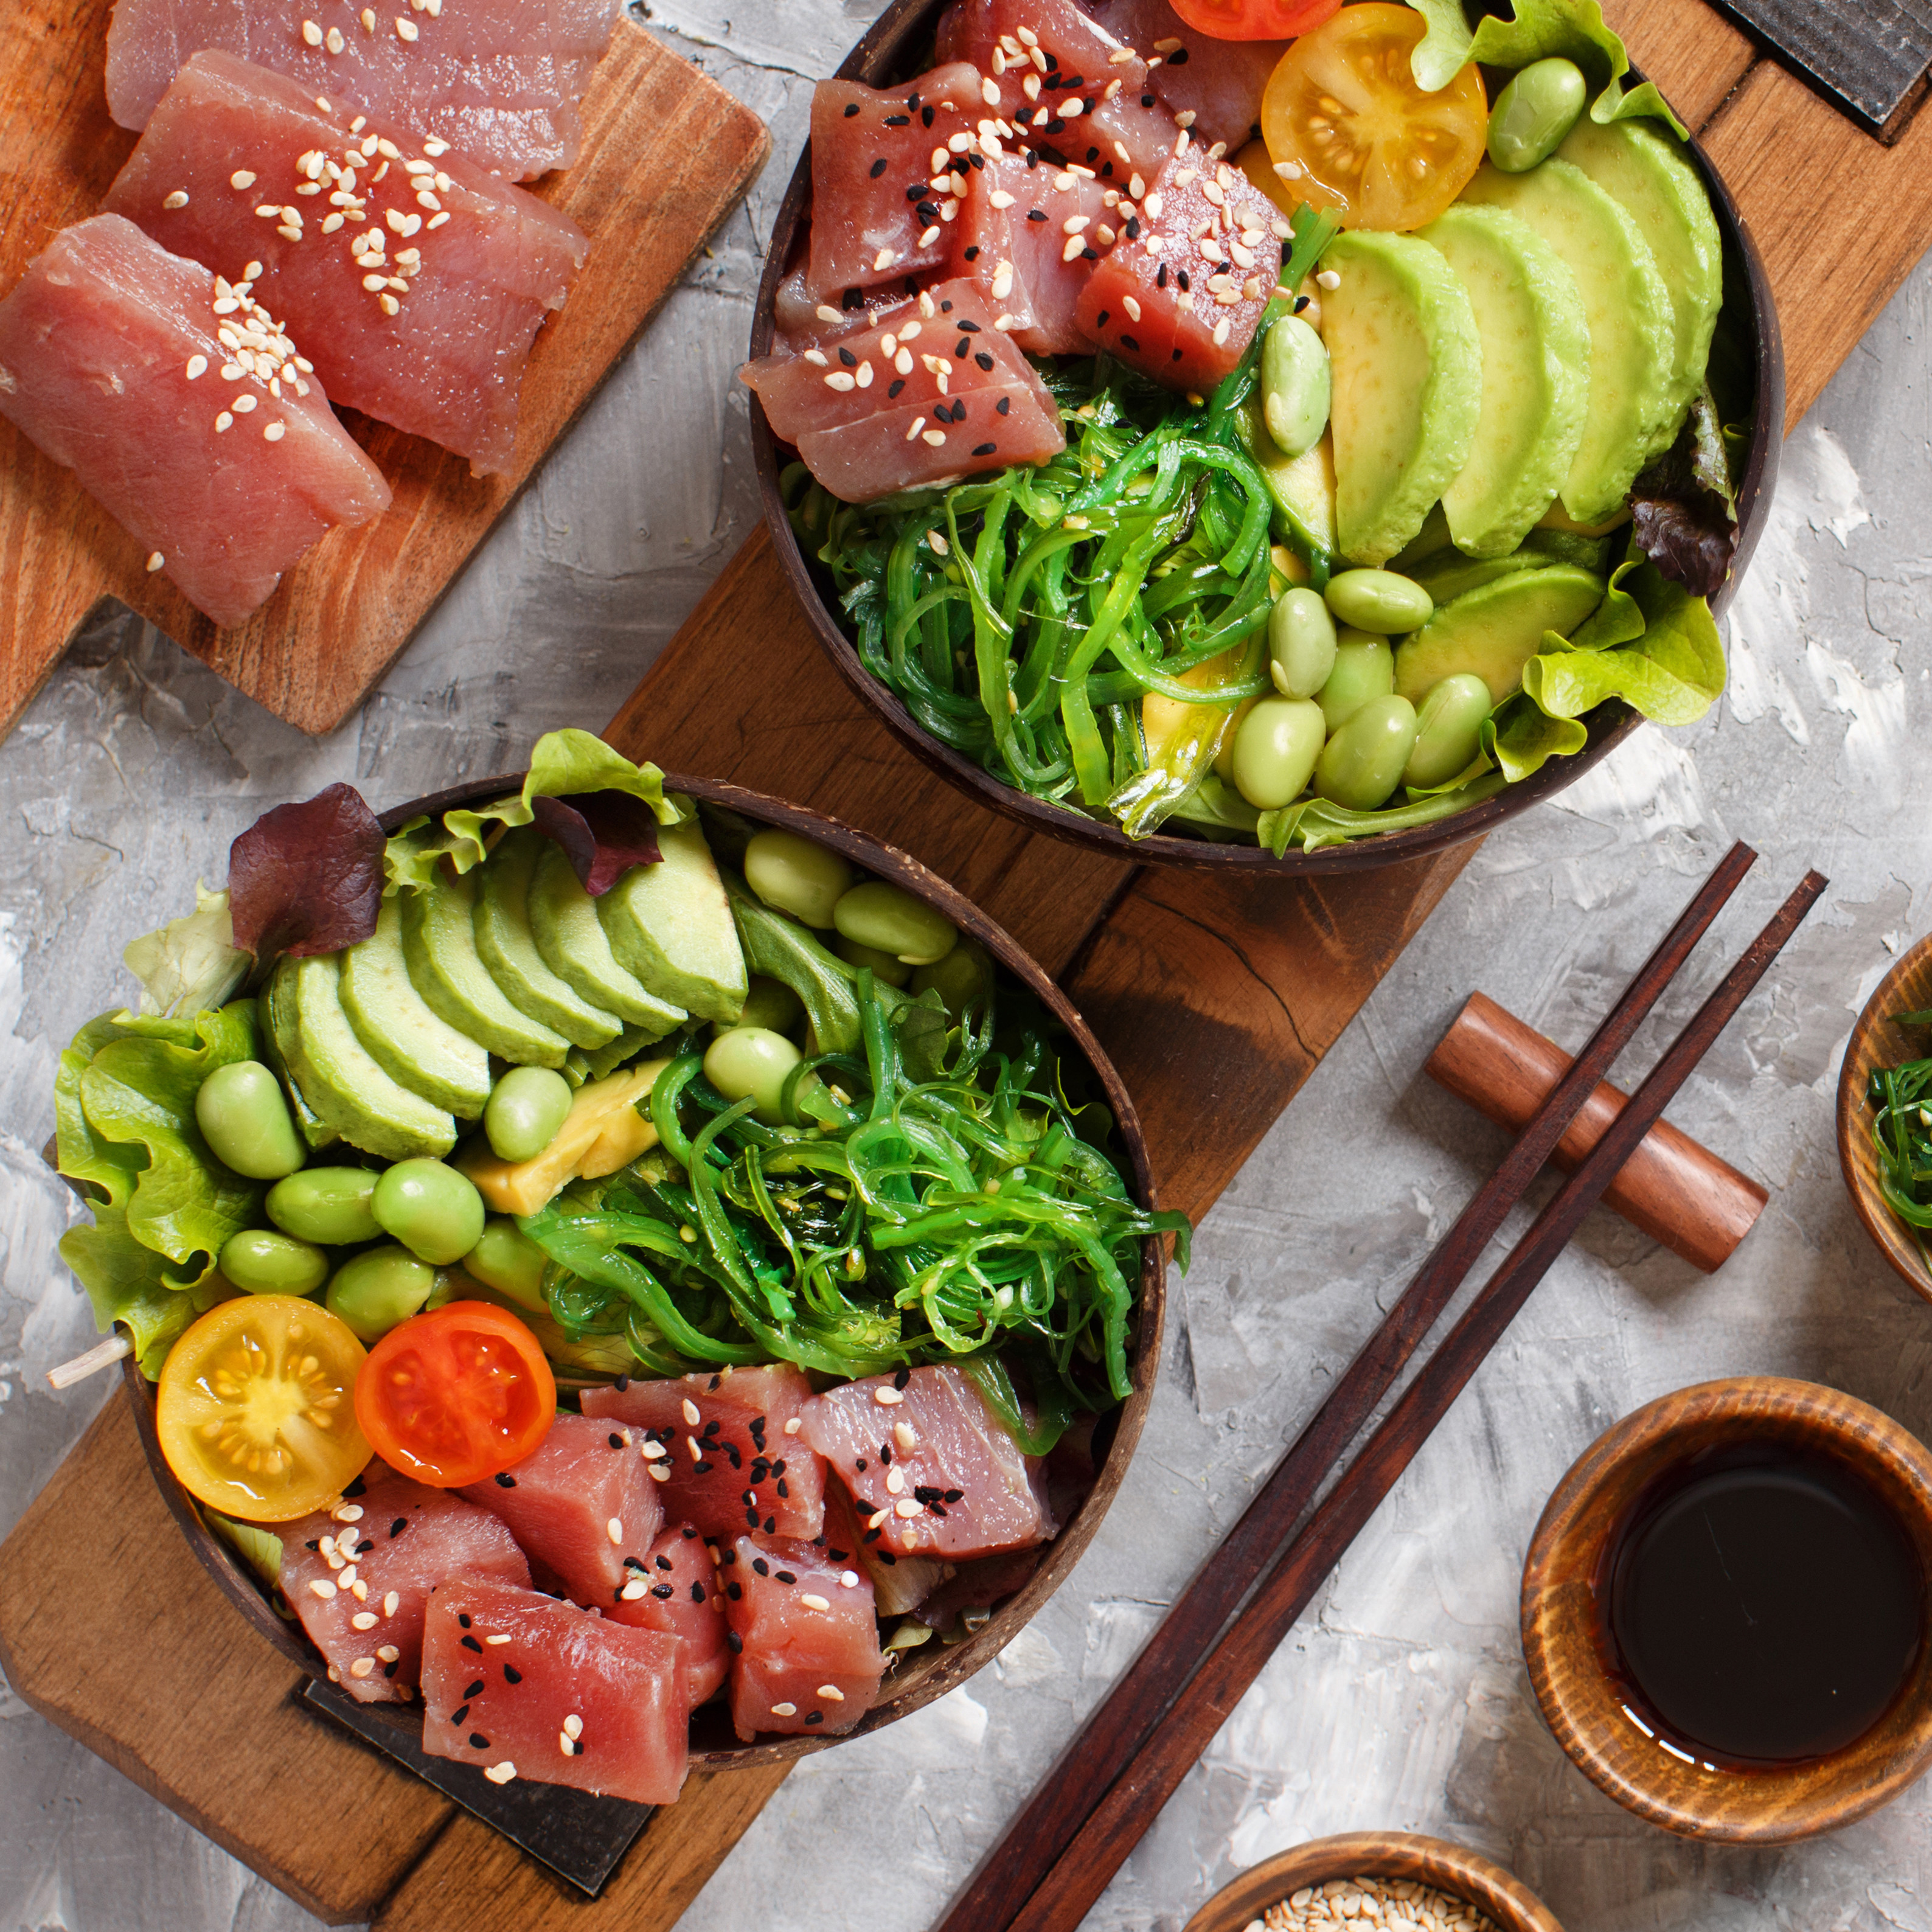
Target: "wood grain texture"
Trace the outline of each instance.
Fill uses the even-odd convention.
[[[1606,0],[1603,10],[1606,22],[1624,39],[1634,62],[1658,87],[1693,134],[1700,134],[1758,56],[1750,38],[1702,0]]]
[[[275,715],[312,734],[331,730],[354,708],[404,646],[764,161],[770,139],[758,119],[625,14],[584,100],[584,158],[534,190],[585,229],[591,251],[569,300],[538,334],[523,387],[515,458],[508,475],[477,479],[461,458],[346,411],[344,420],[394,489],[392,508],[368,525],[332,532],[287,574],[270,601],[242,626],[220,632],[162,577],[147,573],[140,548],[87,497],[73,473],[42,455],[8,422],[0,426],[0,732],[11,727],[88,610],[104,595],[118,597]],[[103,90],[104,37],[112,0],[18,0],[0,12],[0,173],[15,201],[0,238],[0,288],[8,287],[59,227],[90,215],[134,142],[108,119]]]
[[[1932,1580],[1932,1453],[1889,1418],[1852,1396],[1817,1384],[1774,1377],[1744,1377],[1706,1383],[1669,1395],[1626,1418],[1583,1453],[1553,1494],[1534,1533],[1523,1579],[1520,1616],[1526,1664],[1545,1720],[1573,1762],[1607,1795],[1649,1822],[1688,1838],[1761,1844],[1784,1843],[1843,1828],[1882,1804],[1932,1766],[1932,1647],[1922,1645],[1905,1688],[1874,1728],[1845,1750],[1803,1765],[1755,1768],[1748,1778],[1710,1774],[1659,1748],[1624,1715],[1623,1694],[1600,1664],[1596,1578],[1606,1544],[1647,1485],[1692,1454],[1726,1444],[1780,1442],[1822,1450],[1847,1463],[1892,1507]]]
[[[1666,1122],[1660,1122],[1645,1138],[1604,1192],[1603,1204],[1708,1274],[1721,1266],[1754,1222],[1768,1199],[1768,1190]],[[1432,1079],[1512,1132],[1520,1130],[1572,1062],[1560,1048],[1479,992],[1472,995],[1424,1067]],[[1574,1171],[1627,1102],[1624,1093],[1606,1083],[1598,1086],[1556,1148],[1551,1162],[1564,1173]]]

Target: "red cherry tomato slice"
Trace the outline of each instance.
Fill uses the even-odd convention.
[[[1339,10],[1342,0],[1169,0],[1174,12],[1190,26],[1208,37],[1226,40],[1282,40],[1298,36],[1318,27]]]
[[[355,1401],[358,1423],[376,1453],[399,1472],[432,1487],[455,1487],[481,1480],[523,1460],[537,1448],[556,1419],[556,1390],[553,1372],[530,1329],[507,1310],[482,1302],[460,1300],[404,1320],[376,1342],[356,1381]]]

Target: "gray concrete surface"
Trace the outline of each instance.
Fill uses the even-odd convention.
[[[1927,272],[1903,291],[1789,446],[1773,522],[1731,626],[1732,680],[1725,703],[1696,730],[1646,732],[1594,776],[1492,840],[1203,1227],[1151,1426],[1124,1495],[1081,1570],[992,1670],[914,1720],[809,1761],[792,1777],[686,1916],[688,1932],[918,1932],[1118,1670],[1503,1144],[1417,1071],[1463,996],[1478,986],[1573,1048],[1729,838],[1747,837],[1766,854],[1696,968],[1629,1058],[1639,1068],[1801,872],[1815,863],[1833,879],[1828,900],[1682,1097],[1672,1116],[1773,1189],[1764,1220],[1720,1274],[1706,1280],[1608,1217],[1588,1224],[1092,1917],[1095,1932],[1175,1932],[1212,1887],[1268,1852],[1322,1832],[1381,1825],[1435,1831],[1509,1862],[1574,1932],[1932,1932],[1931,1789],[1831,1840],[1760,1853],[1697,1848],[1636,1824],[1571,1772],[1540,1724],[1522,1672],[1514,1622],[1520,1560],[1540,1504],[1573,1457],[1610,1421],[1658,1393],[1715,1373],[1774,1370],[1832,1382],[1932,1433],[1932,1312],[1892,1277],[1856,1226],[1839,1184],[1831,1132],[1835,1064],[1852,1016],[1898,947],[1928,923],[1932,771],[1914,743],[1928,711],[1922,600],[1931,566]],[[40,1165],[56,1054],[80,1021],[124,997],[121,944],[189,904],[195,876],[220,877],[230,838],[267,805],[347,778],[384,802],[512,764],[542,728],[606,718],[754,521],[742,410],[733,380],[770,216],[802,136],[809,90],[867,22],[871,0],[670,0],[652,23],[772,121],[778,154],[764,180],[362,715],[320,744],[280,726],[138,623],[105,620],[74,648],[0,754],[0,1528],[10,1526],[87,1422],[101,1390],[48,1394],[43,1372],[93,1339],[83,1300],[54,1255],[70,1204]],[[0,1696],[0,1927],[5,1932],[292,1932],[314,1922],[8,1694]]]

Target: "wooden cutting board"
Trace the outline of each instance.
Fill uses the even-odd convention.
[[[276,716],[310,734],[331,730],[366,696],[762,166],[770,142],[758,118],[624,14],[583,103],[584,158],[532,190],[572,218],[590,238],[590,252],[569,300],[538,334],[523,388],[514,461],[508,474],[474,478],[464,458],[345,410],[344,423],[393,486],[393,507],[368,525],[332,532],[286,576],[275,595],[242,626],[220,631],[162,576],[147,574],[142,548],[91,500],[74,478],[0,419],[0,734],[11,728],[90,609],[104,596],[119,598]],[[7,204],[0,230],[0,292],[7,290],[57,230],[94,214],[136,138],[110,121],[104,91],[105,37],[112,0],[7,0],[0,8],[0,175]]]
[[[869,719],[816,651],[762,534],[750,541],[607,730],[621,749],[807,800],[910,850],[965,890],[1034,952],[1084,1006],[1138,1104],[1165,1202],[1198,1216],[1210,1206],[1427,916],[1468,856],[1468,848],[1406,868],[1295,885],[1128,866],[1035,838],[951,790]],[[148,1475],[124,1403],[112,1402],[0,1550],[0,1664],[25,1699],[322,1917],[399,1932],[514,1924],[523,1932],[668,1932],[782,1779],[776,1770],[694,1778],[679,1805],[655,1817],[598,1901],[586,1902],[445,1799],[294,1705],[295,1672],[241,1625],[186,1550]],[[1883,150],[1697,0],[1626,0],[1609,10],[1640,60],[1716,152],[1771,262],[1790,353],[1791,421],[1803,413],[1920,253],[1932,207],[1932,122]]]

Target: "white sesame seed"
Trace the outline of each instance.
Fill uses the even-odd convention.
[[[1174,116],[1176,124],[1182,130],[1184,136],[1193,124],[1196,117],[1196,110],[1190,110]],[[1176,152],[1179,152],[1185,151],[1178,144]]]
[[[205,373],[208,365],[208,358],[204,356],[197,354],[190,358],[186,367],[187,380],[192,381],[196,380]]]
[[[783,1432],[788,1436],[796,1436],[802,1426],[802,1418],[795,1416],[788,1419],[784,1424]],[[902,340],[905,332],[902,329],[901,332]]]
[[[351,1676],[359,1679],[366,1678],[372,1674],[376,1667],[376,1660],[372,1656],[359,1658],[355,1660],[349,1668]]]
[[[905,1486],[902,1472],[896,1466],[889,1469],[884,1481],[887,1492],[896,1496],[902,1493]]]
[[[1030,50],[1036,48],[1039,44],[1036,34],[1030,28],[1022,26],[1016,29],[1016,37],[1021,45]]]
[[[1018,319],[1010,314],[1004,314],[994,320],[993,327],[997,332],[1009,332],[1021,326]]]
[[[897,1389],[882,1383],[874,1387],[874,1401],[881,1406],[895,1406],[901,1405],[904,1400],[902,1394]]]
[[[321,184],[318,182],[305,182],[298,186],[295,191],[300,196],[308,196],[319,194],[322,191]]]
[[[644,1577],[636,1577],[623,1586],[620,1593],[620,1600],[636,1600],[645,1594],[648,1586]]]
[[[1076,215],[1067,218],[1063,224],[1063,232],[1070,236],[1080,235],[1089,225],[1089,218],[1084,215]]]
[[[1063,262],[1070,262],[1079,258],[1085,249],[1086,244],[1083,237],[1076,234],[1068,238],[1063,249]]]
[[[495,1784],[503,1784],[512,1780],[517,1774],[513,1761],[506,1760],[488,1768],[484,1773],[486,1778]]]
[[[623,1539],[623,1526],[620,1518],[614,1516],[608,1520],[605,1527],[609,1539],[613,1544],[621,1544]]]
[[[856,386],[855,377],[851,373],[842,370],[835,370],[826,374],[824,379],[826,386],[841,392],[851,392]]]
[[[378,298],[379,306],[386,315],[393,316],[400,312],[400,304],[394,295],[386,292]]]
[[[277,232],[287,239],[298,242],[303,238],[303,230],[299,227],[286,223],[278,226]]]
[[[372,158],[377,154],[380,138],[372,134],[364,136],[360,142],[358,152],[364,160]]]
[[[446,224],[451,218],[447,210],[436,213],[426,224],[428,229],[433,231]]]
[[[341,1572],[338,1579],[340,1586],[345,1588],[350,1587],[357,1579],[356,1567],[352,1563]],[[241,400],[246,400],[252,405],[255,399],[251,397],[238,400],[237,408],[239,411]]]
[[[918,1446],[918,1438],[915,1430],[909,1422],[903,1420],[896,1423],[893,1426],[894,1439],[899,1450],[903,1453],[910,1454]]]
[[[374,1613],[364,1611],[358,1612],[351,1618],[352,1628],[358,1631],[365,1630],[374,1628],[380,1620]]]
[[[448,144],[438,138],[432,137],[425,140],[423,145],[424,154],[434,158],[439,158],[448,151]]]
[[[896,257],[896,251],[890,248],[881,248],[874,257],[873,266],[874,272],[882,272],[890,268]]]
[[[661,1443],[651,1440],[645,1442],[641,1447],[640,1454],[646,1460],[654,1461],[663,1457],[667,1453]],[[807,352],[808,357],[817,355],[818,352]]]
[[[1332,290],[1340,286],[1341,278],[1338,272],[1330,269],[1323,269],[1318,272],[1315,278],[1318,286],[1325,290]]]
[[[655,1480],[661,1482],[668,1481],[671,1474],[671,1466],[668,1462],[653,1462],[646,1465],[649,1474]]]
[[[230,185],[238,190],[244,190],[254,185],[257,178],[255,173],[248,170],[237,170],[230,177]]]
[[[484,1640],[487,1646],[496,1646],[508,1643],[512,1640],[510,1634],[504,1633],[487,1636]]]
[[[190,197],[185,191],[178,190],[170,194],[163,202],[164,208],[170,211],[176,210],[188,205]]]
[[[892,1506],[896,1514],[902,1519],[908,1519],[917,1516],[923,1506],[913,1498],[902,1498]]]
[[[323,44],[323,33],[320,26],[312,20],[304,20],[300,28],[301,38],[306,44],[312,47],[320,46]]]
[[[398,1647],[393,1645],[384,1645],[378,1648],[376,1654],[380,1660],[386,1664],[398,1660],[400,1654]]]
[[[1132,320],[1138,323],[1143,319],[1141,305],[1136,298],[1130,296],[1123,298],[1123,306]]]
[[[256,206],[254,211],[258,218],[280,219],[280,209],[278,205],[265,204]]]
[[[929,247],[938,237],[941,231],[938,224],[934,224],[925,230],[920,235],[917,245],[922,248]]]
[[[166,560],[164,553],[157,550],[149,554],[146,562],[146,569],[148,574],[156,573],[164,568]],[[334,1595],[334,1590],[331,1588],[328,1594]]]
[[[334,233],[344,225],[344,217],[341,212],[337,211],[325,218],[321,225],[321,232],[326,234]]]
[[[286,434],[286,423],[278,421],[266,424],[262,433],[265,440],[272,443],[279,442]],[[365,1591],[367,1586],[362,1586]]]
[[[789,1701],[776,1704],[771,1707],[771,1714],[776,1716],[789,1718],[796,1714],[796,1706]]]
[[[581,1737],[584,1725],[581,1716],[574,1713],[566,1716],[563,1721],[563,1732],[574,1741]]]
[[[696,1427],[701,1420],[701,1414],[695,1403],[687,1397],[682,1401],[682,1411],[683,1418],[688,1426]]]
[[[846,1700],[844,1694],[836,1685],[828,1682],[818,1687],[816,1694],[820,1698],[841,1703]]]
[[[373,34],[376,32],[376,18],[372,8],[364,8],[358,17],[366,34]]]
[[[314,99],[316,107],[325,114],[330,114],[334,111],[332,103],[326,96],[317,95]]]
[[[345,39],[339,28],[331,27],[326,34],[325,44],[328,52],[332,55],[340,54],[344,51],[346,45]]]
[[[558,1739],[561,1754],[568,1757],[576,1754],[576,1746],[566,1732],[560,1732]]]
[[[1213,334],[1213,340],[1217,346],[1224,344],[1228,338],[1231,329],[1230,320],[1224,316],[1216,324]]]
[[[217,434],[225,433],[232,424],[234,418],[232,414],[224,410],[216,418],[214,425]]]
[[[386,278],[380,274],[365,274],[362,279],[362,284],[365,290],[373,292],[386,286]]]
[[[414,22],[403,16],[398,16],[394,23],[397,38],[406,44],[413,43],[418,39],[418,30]]]
[[[800,1600],[805,1606],[816,1611],[826,1611],[830,1610],[830,1605],[828,1599],[815,1593],[806,1593],[802,1594]]]

